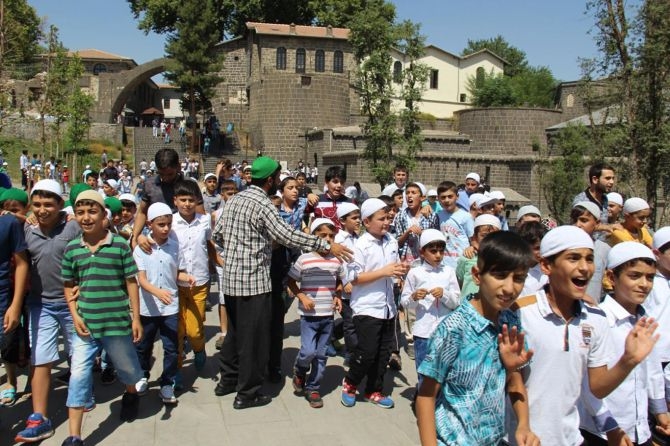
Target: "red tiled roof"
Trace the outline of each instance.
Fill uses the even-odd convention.
[[[346,28],[334,28],[299,25],[277,24],[251,22],[247,22],[246,25],[249,30],[254,30],[257,34],[287,36],[294,35],[301,37],[324,38],[341,39],[345,40],[348,39],[350,30]]]
[[[81,59],[92,59],[115,60],[133,60],[130,58],[111,53],[96,49],[80,49],[82,50],[70,51],[69,50],[68,55],[72,55],[77,52]]]

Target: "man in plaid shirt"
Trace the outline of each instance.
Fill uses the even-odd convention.
[[[293,229],[282,220],[268,195],[275,195],[279,182],[280,166],[273,158],[259,157],[253,162],[251,187],[237,194],[226,203],[221,217],[214,227],[213,240],[223,248],[223,291],[225,295],[229,321],[228,331],[220,352],[220,363],[221,377],[214,393],[219,396],[237,392],[233,407],[239,409],[264,405],[271,401],[271,397],[258,393],[262,384],[269,355],[270,331],[271,287],[270,274],[271,246],[273,240],[285,246],[324,253],[331,253],[342,260],[350,260],[351,251],[337,243],[329,244],[324,240]]]
[[[412,262],[420,257],[419,241],[421,233],[424,229],[439,229],[439,221],[435,213],[431,213],[426,216],[422,211],[422,203],[425,198],[425,187],[421,183],[413,182],[408,184],[405,189],[407,207],[401,210],[396,216],[394,220],[395,232],[399,247],[399,256],[401,260]]]

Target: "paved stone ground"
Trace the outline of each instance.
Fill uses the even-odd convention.
[[[188,355],[183,371],[186,390],[178,395],[179,404],[172,408],[166,407],[159,401],[157,380],[162,364],[162,349],[158,341],[154,353],[156,359],[149,393],[141,399],[139,418],[132,423],[121,423],[118,418],[123,387],[119,382],[109,386],[101,385],[99,374],[95,376],[96,409],[85,415],[83,430],[86,446],[124,444],[169,446],[174,445],[289,445],[293,446],[366,445],[402,446],[419,444],[415,419],[410,410],[410,400],[416,378],[414,363],[403,353],[403,370],[399,372],[387,371],[386,390],[392,394],[396,407],[389,410],[382,409],[360,400],[354,408],[346,408],[339,403],[340,385],[344,372],[343,357],[329,358],[322,389],[324,408],[311,409],[305,399],[294,395],[289,376],[293,361],[299,349],[299,323],[294,304],[287,314],[282,367],[286,378],[279,384],[266,384],[262,390],[274,398],[269,406],[236,411],[232,406],[234,395],[218,397],[213,394],[218,370],[218,356],[214,345],[217,334],[218,317],[215,312],[208,312],[206,326],[208,362],[204,371],[198,377],[192,363],[192,354]],[[66,401],[67,387],[54,380],[50,403],[50,415],[56,430],[55,436],[42,442],[43,446],[59,446],[68,434]],[[12,445],[14,437],[23,426],[32,408],[30,399],[23,397],[13,408],[0,408],[0,445]],[[19,390],[23,389],[26,379],[25,375],[19,378]],[[54,376],[64,370],[64,363],[54,370]]]

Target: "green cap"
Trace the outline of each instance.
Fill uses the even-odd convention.
[[[257,158],[253,161],[252,168],[252,179],[265,179],[271,176],[279,168],[279,163],[273,159],[269,157],[262,156]]]
[[[9,200],[14,200],[22,203],[27,206],[29,200],[28,195],[24,190],[16,188],[5,189],[0,195],[0,203]]]
[[[73,185],[70,191],[69,198],[70,203],[75,203],[76,201],[77,196],[82,192],[86,190],[90,190],[92,189],[88,184],[84,183],[78,183]]]
[[[121,213],[122,209],[122,204],[120,200],[118,198],[114,197],[107,197],[104,199],[105,205],[111,212],[112,214],[113,215]]]

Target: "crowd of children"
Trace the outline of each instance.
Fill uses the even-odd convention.
[[[228,159],[204,177],[204,187],[177,172],[161,191],[171,202],[151,201],[122,188],[114,175],[86,172],[81,183],[73,185],[65,201],[61,182],[51,179],[38,180],[28,192],[13,188],[0,191],[0,244],[8,248],[0,252],[0,349],[8,380],[0,390],[0,406],[12,406],[17,396],[17,366],[29,362],[33,412],[15,440],[35,443],[53,435],[54,429],[48,414],[52,367],[59,361],[59,333],[63,333],[67,362],[69,435],[63,445],[82,445],[82,415],[95,407],[93,371],[100,364],[105,384],[118,379],[125,385],[119,417],[126,422],[137,418],[140,397],[148,389],[154,340],[159,335],[164,353],[158,395],[164,404],[177,405],[187,341],[197,371],[206,365],[204,322],[211,277],[218,275],[220,332],[215,345],[221,350],[222,377],[215,394],[237,393],[235,409],[268,404],[271,400],[257,393],[256,376],[280,382],[284,315],[295,298],[300,319],[300,345],[290,377],[295,394],[305,398],[312,409],[324,406],[320,387],[328,358],[343,337],[346,369],[339,394],[342,405],[353,408],[361,399],[388,410],[396,405],[383,386],[387,367],[402,368],[399,351],[404,347],[419,373],[412,402],[422,445],[540,445],[651,444],[652,433],[669,435],[670,344],[670,226],[653,232],[649,225],[650,206],[644,199],[613,193],[614,169],[602,163],[589,169],[589,187],[574,199],[569,225],[548,224],[532,204],[518,209],[515,226],[509,229],[503,192],[483,190],[479,174],[469,173],[463,186],[447,180],[428,191],[424,184],[409,180],[408,170],[399,165],[383,195],[354,202],[345,194],[346,170],[336,166],[326,170],[323,194],[312,194],[304,179],[280,173],[277,163],[263,156],[251,165],[240,166],[239,176]],[[315,246],[311,252],[275,244],[258,250],[271,255],[267,279],[272,288],[262,322],[270,343],[240,347],[246,328],[240,293],[227,294],[224,284],[246,279],[230,277],[226,239],[243,224],[259,225],[250,213],[246,223],[224,211],[230,206],[250,212],[239,199],[248,196],[260,210],[269,197],[277,210],[273,226],[254,229],[292,246]],[[249,347],[256,350],[251,363],[225,356]],[[153,167],[163,176],[168,166],[157,157]],[[235,374],[249,374],[249,383],[232,382]],[[306,233],[294,239],[278,234],[283,230]],[[146,227],[135,227],[139,214]]]

